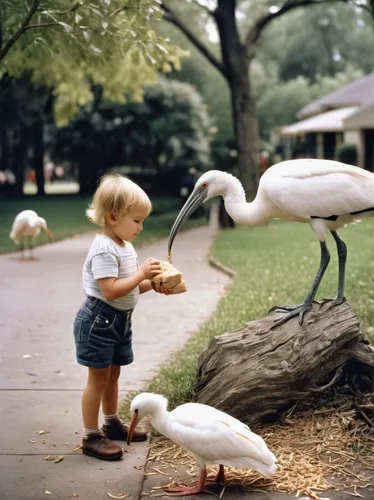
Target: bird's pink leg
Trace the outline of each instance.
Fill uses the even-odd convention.
[[[213,494],[208,490],[204,486],[206,479],[207,474],[206,467],[201,470],[199,480],[197,484],[193,486],[176,485],[172,487],[164,490],[168,493],[168,496],[180,496],[193,495],[198,494],[204,492],[204,493]]]
[[[219,470],[217,474],[218,475],[208,476],[206,477],[206,481],[213,483],[220,484],[225,483],[224,465],[219,465]]]
[[[21,250],[20,260],[22,261],[26,260],[26,258],[24,254],[24,245],[22,241],[20,243],[20,252]]]

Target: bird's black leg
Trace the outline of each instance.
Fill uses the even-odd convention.
[[[275,306],[268,312],[277,311],[286,311],[286,314],[280,318],[275,320],[275,325],[279,325],[286,322],[292,317],[299,316],[299,324],[302,325],[305,313],[311,311],[313,306],[313,302],[317,291],[323,276],[328,266],[330,259],[330,254],[326,244],[323,240],[321,243],[320,241],[321,253],[321,258],[319,267],[310,290],[306,298],[303,303],[297,305],[287,306]]]
[[[344,296],[345,274],[346,263],[347,255],[347,248],[345,243],[340,237],[336,231],[330,231],[336,243],[338,256],[339,267],[338,288],[337,292],[337,296],[333,298],[325,298],[320,301],[321,306],[322,305],[327,302],[331,302],[332,305],[338,305],[342,303],[346,300]]]

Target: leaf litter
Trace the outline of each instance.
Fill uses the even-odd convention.
[[[314,500],[319,500],[321,493],[328,490],[343,491],[353,497],[364,497],[359,491],[374,485],[374,477],[367,475],[363,469],[374,473],[374,434],[368,422],[357,419],[357,411],[345,401],[337,408],[325,408],[321,410],[310,410],[293,416],[293,407],[281,422],[256,429],[257,433],[263,437],[269,448],[277,457],[278,470],[274,476],[266,478],[254,470],[235,467],[225,467],[226,482],[228,486],[239,486],[245,489],[267,492],[276,491],[301,496],[306,496]],[[196,462],[193,456],[162,435],[149,446],[148,462],[163,464],[157,467],[151,467],[153,471],[172,466],[179,465],[186,467],[186,472],[196,480],[199,472]],[[158,490],[173,486],[175,482],[166,485],[153,487],[149,496],[160,496]],[[216,473],[217,467],[208,467],[211,473]],[[218,497],[222,498],[224,489]]]

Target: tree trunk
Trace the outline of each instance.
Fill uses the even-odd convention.
[[[219,0],[215,15],[220,38],[224,75],[229,85],[231,96],[233,129],[237,150],[237,156],[239,176],[247,195],[248,200],[252,200],[255,196],[257,189],[259,177],[259,134],[254,100],[250,84],[249,69],[250,61],[245,44],[241,42],[241,38],[236,23],[236,5],[232,0]]]
[[[7,131],[4,127],[0,132],[0,171],[4,171],[11,168],[10,163],[10,152],[8,135]]]
[[[228,413],[249,425],[274,420],[300,400],[312,397],[341,381],[350,383],[352,373],[365,390],[373,390],[372,383],[374,371],[374,350],[360,334],[359,321],[348,304],[333,307],[327,304],[318,311],[318,306],[306,317],[301,327],[295,318],[279,326],[274,326],[274,315],[250,322],[235,330],[213,338],[199,358],[198,402],[210,405]]]
[[[33,125],[34,143],[33,162],[33,166],[36,175],[37,193],[38,196],[45,196],[44,181],[44,148],[43,125],[43,121],[38,121]]]
[[[97,171],[98,169],[96,165],[97,159],[93,160],[87,158],[84,160],[80,160],[78,164],[78,179],[80,188],[79,190],[79,194],[84,195],[92,195],[95,190],[97,186],[97,182],[99,175]]]
[[[242,70],[240,74],[230,78],[229,83],[231,94],[234,133],[237,147],[239,176],[247,195],[248,201],[252,201],[255,197],[257,190],[259,179],[260,143],[258,125],[254,100],[252,94],[248,71]]]
[[[219,227],[222,228],[234,228],[236,224],[235,222],[228,213],[225,207],[224,202],[224,200],[221,196],[219,199],[219,211],[218,215]]]
[[[14,160],[13,170],[16,178],[15,195],[18,196],[24,196],[23,187],[25,179],[25,173],[27,153],[27,129],[21,122],[17,128],[18,135]]]

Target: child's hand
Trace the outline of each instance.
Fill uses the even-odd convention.
[[[171,291],[163,286],[162,284],[158,283],[156,283],[152,281],[152,287],[155,292],[167,295],[170,295],[171,293]]]
[[[148,258],[143,265],[139,268],[143,274],[144,275],[144,279],[151,279],[155,276],[161,273],[161,263],[160,261],[153,258]]]

